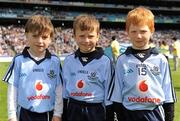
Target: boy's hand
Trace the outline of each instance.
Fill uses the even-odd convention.
[[[53,116],[52,121],[62,121],[60,117],[56,116]]]
[[[8,121],[17,121],[17,119],[15,118],[11,118],[13,119],[9,119]]]

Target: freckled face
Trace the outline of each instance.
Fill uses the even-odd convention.
[[[149,43],[150,37],[151,37],[153,33],[152,33],[147,25],[143,25],[139,26],[140,25],[135,25],[131,24],[128,31],[127,30],[128,37],[129,35],[130,40],[132,43],[134,49],[148,49],[149,47]]]

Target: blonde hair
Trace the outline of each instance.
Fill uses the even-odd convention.
[[[34,15],[30,17],[27,22],[25,26],[25,31],[26,33],[31,32],[31,33],[38,32],[39,35],[41,35],[48,32],[49,34],[50,32],[50,35],[51,39],[54,35],[54,27],[51,21],[51,19],[45,16],[41,15]]]
[[[154,26],[154,16],[152,12],[148,9],[144,7],[138,7],[134,9],[129,12],[128,13],[126,20],[126,31],[128,31],[131,24],[136,25],[147,25],[152,33],[153,33],[155,29]]]
[[[99,22],[93,15],[83,14],[84,15],[80,15],[76,17],[73,23],[73,30],[75,35],[76,30],[79,29],[82,31],[92,31],[96,29],[97,33],[99,33],[100,29],[100,23]]]

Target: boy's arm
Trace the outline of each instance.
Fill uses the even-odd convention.
[[[53,115],[52,121],[62,121],[60,117],[54,116]]]
[[[56,88],[55,94],[56,93],[55,101],[54,112],[53,117],[57,117],[61,118],[61,117],[63,110],[63,106],[62,93],[62,86],[60,85],[59,84]]]
[[[10,84],[8,86],[8,121],[17,121],[17,88],[14,86]]]
[[[108,66],[106,67],[108,67],[107,70],[107,74],[104,75],[107,75],[106,80],[107,78],[107,82],[105,84],[105,98],[106,112],[106,121],[113,121],[114,117],[114,114],[113,105],[112,101],[111,101],[108,99],[109,91],[112,85],[114,76],[114,69],[113,64],[111,61]]]
[[[165,121],[173,121],[174,117],[174,103],[167,103],[163,104],[163,106],[165,114]]]
[[[165,114],[165,121],[173,121],[174,117],[174,104],[176,101],[177,100],[176,97],[174,89],[172,82],[171,73],[169,64],[166,59],[167,58],[163,59],[166,60],[165,63],[164,65],[163,63],[163,69],[165,69],[164,72],[164,77],[163,90],[165,94],[165,101],[163,105],[164,110]]]
[[[114,77],[114,69],[113,62],[112,61],[108,61],[110,62],[106,64],[106,69],[105,67],[106,71],[104,75],[105,77],[105,84],[104,82],[105,91],[104,89],[105,93],[105,97],[104,101],[106,106],[111,105],[112,105],[112,101],[110,101],[108,97],[109,97],[109,91],[111,90],[112,86],[114,79],[113,81]]]
[[[20,75],[20,71],[19,67],[21,66],[21,62],[17,59],[15,58],[17,57],[14,57],[7,71],[2,80],[8,84],[7,100],[8,116],[8,121],[17,121],[17,107],[18,103],[17,105],[18,89],[17,89],[18,87],[18,83]]]
[[[17,121],[17,119],[13,118],[14,119],[10,119],[7,121]]]
[[[68,61],[68,59],[67,61],[65,57],[64,63],[62,69],[62,73],[63,87],[63,92],[62,90],[63,94],[63,109],[62,120],[65,121],[67,120],[67,111],[68,97],[66,89],[66,81],[65,76],[68,74],[66,73],[70,71],[68,69],[70,68],[66,66],[68,65]]]

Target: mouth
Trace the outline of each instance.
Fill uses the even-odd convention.
[[[145,41],[135,41],[135,43],[143,43]]]
[[[45,46],[41,45],[36,45],[36,47],[40,47],[40,48]]]
[[[84,48],[87,48],[92,47],[90,45],[86,44],[82,44],[80,45]]]

